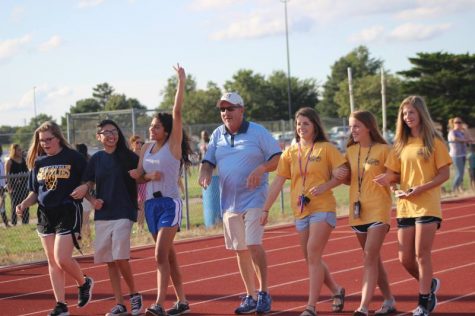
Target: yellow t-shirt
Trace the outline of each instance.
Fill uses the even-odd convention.
[[[377,222],[390,223],[390,214],[392,203],[391,194],[389,188],[378,185],[373,180],[376,176],[385,172],[386,168],[384,165],[388,156],[390,150],[388,145],[377,143],[370,147],[362,147],[358,144],[352,145],[347,149],[346,158],[350,164],[351,174],[350,193],[349,216],[349,224],[352,226],[362,225]],[[353,213],[353,205],[358,199],[358,153],[360,156],[360,169],[359,167],[360,176],[363,175],[359,200],[361,204],[360,218],[354,218]],[[363,172],[363,164],[364,166],[364,175]],[[364,163],[368,157],[366,164]]]
[[[402,190],[406,191],[412,187],[424,184],[432,180],[437,174],[440,168],[452,163],[447,147],[440,139],[436,138],[434,143],[435,147],[433,152],[429,159],[425,160],[422,153],[423,143],[421,138],[410,137],[407,144],[403,149],[399,159],[393,150],[391,151],[386,163],[386,167],[400,174],[400,186]],[[440,186],[438,186],[411,197],[397,200],[397,218],[411,218],[425,216],[432,216],[442,218],[440,200]]]
[[[314,196],[309,193],[309,188],[320,185],[330,180],[332,175],[332,171],[346,162],[345,158],[333,145],[328,142],[317,142],[314,146],[309,158],[307,158],[312,146],[301,146],[301,159],[302,173],[305,173],[305,166],[308,162],[305,184],[304,188],[302,187],[303,183],[303,178],[300,171],[299,162],[299,148],[297,143],[287,148],[281,156],[277,169],[277,174],[287,179],[291,179],[291,206],[294,211],[295,218],[303,218],[312,213],[319,212],[336,212],[336,202],[331,189],[318,196]],[[304,208],[302,213],[298,204],[298,197],[303,193],[311,200]]]

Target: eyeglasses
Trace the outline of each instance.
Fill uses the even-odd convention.
[[[56,138],[55,136],[51,137],[42,139],[39,139],[39,142],[42,143],[48,143],[52,141],[52,140]]]
[[[142,141],[135,141],[135,145],[136,144],[144,145],[144,142]]]
[[[464,122],[460,121],[454,121],[455,124],[461,124]]]
[[[232,112],[241,106],[230,106],[228,107],[219,107],[220,112],[223,113],[227,110],[228,112]]]
[[[97,133],[97,134],[107,136],[117,136],[118,134],[118,130],[116,129],[112,130],[104,130]]]

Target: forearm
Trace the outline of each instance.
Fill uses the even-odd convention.
[[[263,171],[263,173],[270,172],[274,171],[277,167],[279,162],[280,156],[280,154],[274,156],[269,160],[260,165],[260,169],[261,167]]]
[[[429,190],[435,187],[437,187],[441,185],[449,179],[450,175],[450,173],[449,166],[445,166],[441,168],[440,168],[437,175],[430,181],[420,186],[419,187],[420,190],[424,191]]]
[[[286,179],[285,178],[278,175],[277,175],[273,181],[269,188],[267,197],[263,207],[264,212],[265,211],[269,211],[279,194],[282,189],[283,185],[284,184]]]
[[[27,208],[37,203],[37,195],[35,192],[31,191],[30,191],[27,197],[20,203],[22,207],[23,208]]]

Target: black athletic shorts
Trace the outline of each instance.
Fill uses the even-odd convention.
[[[46,208],[43,206],[39,206],[37,214],[38,218],[37,231],[40,236],[45,236],[54,234],[63,235],[76,233],[80,235],[82,223],[82,212],[83,212],[81,203],[76,201],[71,201],[71,202],[55,208]]]
[[[417,224],[422,224],[433,223],[433,222],[437,223],[437,229],[439,229],[441,225],[442,219],[437,217],[431,216],[421,216],[423,217],[407,218],[397,218],[398,228],[405,228],[414,227],[416,223]]]

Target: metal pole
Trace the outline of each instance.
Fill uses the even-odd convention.
[[[288,26],[287,5],[288,0],[281,0],[284,4],[285,21],[286,41],[287,62],[287,73],[288,79],[287,77],[288,103],[288,108],[289,122],[293,121],[292,120],[292,115],[291,94],[291,81],[290,64],[289,43]]]
[[[36,129],[38,127],[37,116],[36,98],[36,91],[35,93],[36,88],[34,85],[33,90],[33,95],[34,111],[34,124]]]
[[[386,113],[386,92],[385,81],[384,70],[382,66],[381,69],[381,85],[382,105],[382,126],[383,136],[386,140],[387,138],[387,123],[386,118],[387,120]]]
[[[348,74],[348,80],[349,88],[350,106],[350,111],[353,112],[354,112],[354,99],[353,95],[352,78],[352,74],[351,67],[349,67],[347,68]]]

